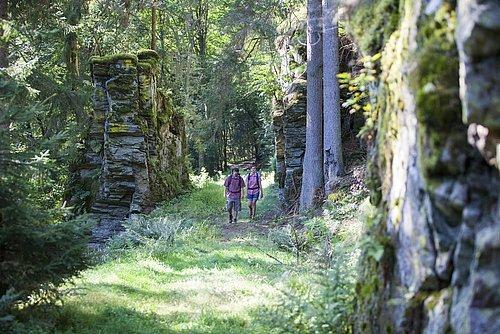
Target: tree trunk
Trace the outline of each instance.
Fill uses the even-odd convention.
[[[341,129],[340,102],[340,90],[337,75],[339,71],[339,44],[337,14],[338,4],[337,0],[323,0],[323,108],[324,118],[323,129],[324,133],[323,154],[324,164],[325,192],[327,193],[331,190],[330,186],[337,177],[343,174],[344,170],[342,154]]]
[[[228,169],[228,140],[227,131],[225,128],[223,131],[223,168],[224,170]]]
[[[80,66],[80,47],[77,33],[74,31],[69,31],[66,36],[65,43],[64,58],[66,66],[66,73],[67,85],[70,89],[69,94],[70,103],[68,108],[75,116],[76,120],[79,125],[87,125],[89,116],[86,112],[84,106],[79,100],[78,95],[81,89]],[[82,17],[87,9],[87,5],[86,0],[73,0],[69,2],[66,12],[66,15],[69,25],[76,28],[80,22]]]
[[[322,9],[322,0],[307,0],[307,108],[306,131],[306,143],[305,154],[303,164],[303,176],[300,200],[300,210],[303,211],[313,207],[322,196],[323,190],[323,120],[322,107],[323,103],[322,80],[322,27],[321,23]]]
[[[124,0],[123,4],[124,6],[124,14],[121,20],[121,24],[122,28],[126,29],[129,25],[130,19],[131,0]]]
[[[259,165],[260,163],[260,146],[258,141],[256,138],[254,145],[254,160],[255,164]]]
[[[4,68],[8,67],[8,47],[6,43],[2,41],[0,41],[0,68]],[[0,20],[6,20],[8,19],[8,1],[6,0],[0,0]],[[1,21],[0,22],[0,36],[3,36],[4,31],[3,30]]]
[[[152,50],[156,50],[156,44],[157,16],[157,4],[156,0],[152,0],[151,15],[151,42],[150,49]]]

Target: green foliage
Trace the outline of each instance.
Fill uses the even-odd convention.
[[[390,36],[397,28],[400,20],[399,13],[400,0],[382,0],[378,1],[368,0],[363,0],[357,5],[355,10],[349,19],[349,31],[354,37],[363,54],[368,55],[380,52]]]
[[[362,112],[365,119],[364,125],[358,135],[366,140],[371,140],[374,136],[375,129],[377,125],[377,120],[378,114],[376,111],[376,102],[371,94],[377,81],[377,69],[379,66],[379,61],[381,57],[381,53],[377,53],[372,56],[365,56],[359,60],[364,65],[356,74],[346,73],[338,73],[340,89],[344,91],[347,98],[342,104],[342,108],[349,108],[349,113],[352,114],[358,112]]]
[[[223,199],[221,185],[207,178],[199,188],[195,188],[191,194],[166,204],[151,215],[138,217],[126,223],[126,231],[112,242],[114,249],[105,250],[103,261],[94,268],[86,271],[76,283],[76,290],[85,293],[66,295],[60,307],[48,309],[36,309],[23,317],[23,323],[13,324],[18,333],[48,333],[52,332],[73,333],[115,333],[119,331],[125,333],[269,333],[270,328],[256,320],[259,308],[271,304],[277,294],[276,286],[294,258],[288,254],[270,247],[261,236],[243,232],[232,239],[224,239],[221,230],[221,215],[206,220],[206,213],[194,208],[202,202],[210,203],[203,208],[212,213],[218,212],[220,203],[211,199],[215,196]],[[272,254],[285,264],[279,263],[267,255]],[[185,212],[190,212],[189,220],[182,217]]]
[[[341,260],[337,260],[331,269],[319,273],[314,277],[313,282],[298,279],[291,281],[283,291],[278,303],[264,310],[261,314],[261,321],[269,324],[272,329],[269,333],[352,333],[353,314],[355,302],[354,295],[355,272]]]
[[[312,272],[312,277],[308,276],[289,279],[282,291],[277,303],[264,309],[260,316],[262,322],[269,325],[272,329],[269,333],[352,333],[355,302],[355,289],[357,278],[356,266],[362,241],[363,223],[365,215],[371,215],[371,209],[364,193],[353,194],[340,190],[329,195],[322,217],[305,218],[301,224],[300,234],[303,244],[302,263],[311,263],[324,269]],[[290,227],[270,231],[269,237],[277,246],[292,252],[296,251],[293,235],[289,232]]]
[[[167,217],[159,217],[151,218],[141,215],[130,218],[124,224],[125,231],[114,237],[107,246],[108,251],[114,252],[128,249],[139,246],[145,246],[151,250],[156,252],[160,252],[172,245],[176,237],[176,235],[180,227],[180,222],[176,221],[172,221]]]
[[[295,223],[291,223],[293,224],[288,224],[284,227],[279,227],[271,230],[268,235],[268,240],[275,245],[280,249],[285,250],[291,252],[295,254],[298,261],[301,254],[306,251],[310,249],[311,245],[310,240],[307,234],[307,230],[301,228],[299,224]]]
[[[72,221],[68,220],[69,213],[63,201],[64,185],[67,178],[67,172],[64,168],[67,162],[67,155],[73,155],[71,143],[72,126],[57,132],[57,126],[49,130],[46,120],[51,118],[52,109],[46,104],[38,101],[39,93],[34,90],[27,81],[30,69],[24,69],[13,66],[0,73],[0,86],[2,90],[0,97],[0,269],[2,273],[0,281],[0,294],[2,301],[0,319],[9,320],[5,313],[11,313],[21,305],[25,308],[34,304],[51,302],[61,297],[61,292],[58,287],[70,281],[72,277],[78,274],[89,266],[90,262],[87,250],[87,237],[90,225],[84,218]],[[17,76],[9,76],[8,72],[13,73]]]

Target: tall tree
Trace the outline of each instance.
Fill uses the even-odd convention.
[[[321,18],[322,20],[322,0],[307,0],[307,108],[306,131],[306,146],[303,164],[303,172],[302,185],[300,199],[300,208],[302,211],[311,208],[316,204],[316,200],[322,195],[324,186],[323,167],[323,89],[322,75],[323,73],[322,58],[323,54],[322,29]]]
[[[8,66],[8,50],[7,43],[4,42],[2,37],[3,37],[4,32],[3,28],[3,24],[1,21],[6,20],[7,20],[8,16],[8,10],[7,12],[8,6],[8,1],[6,0],[0,0],[0,64],[0,68],[4,68]]]
[[[338,18],[337,14],[338,6],[338,0],[323,0],[323,104],[324,123],[323,147],[324,170],[325,184],[325,191],[328,192],[333,181],[344,172],[342,152],[341,133],[340,98],[340,91],[337,75],[339,71],[339,51]]]

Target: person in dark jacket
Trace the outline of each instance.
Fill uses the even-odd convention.
[[[241,209],[241,200],[243,199],[244,193],[245,183],[242,177],[240,176],[238,168],[234,167],[231,174],[226,179],[224,183],[225,191],[226,204],[226,208],[229,214],[229,223],[237,223],[238,213]]]

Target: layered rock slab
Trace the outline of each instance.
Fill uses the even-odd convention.
[[[121,221],[132,214],[146,212],[157,201],[172,197],[188,185],[188,179],[186,157],[186,141],[183,116],[173,110],[170,98],[157,84],[159,56],[153,50],[144,50],[135,55],[126,54],[104,57],[94,57],[91,61],[92,80],[94,85],[93,102],[93,115],[89,133],[86,139],[83,162],[76,171],[82,185],[87,191],[86,203],[92,216],[98,220],[99,224],[93,232],[94,242],[102,242],[121,230]]]

